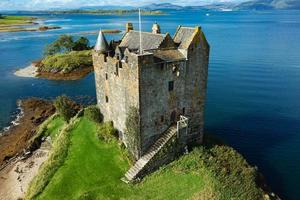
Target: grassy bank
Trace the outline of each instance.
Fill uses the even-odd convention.
[[[35,177],[31,183],[26,195],[26,199],[33,199],[42,192],[54,175],[64,162],[64,161],[67,156],[68,152],[68,148],[70,144],[70,139],[71,137],[70,132],[77,124],[78,119],[76,115],[74,118],[70,120],[69,124],[64,124],[58,136],[54,141],[52,150],[47,161],[43,164],[39,172],[38,176]],[[53,118],[54,121],[47,124],[48,130],[45,131],[45,136],[50,135],[54,135],[60,129],[61,125],[59,125],[61,120],[57,118]],[[50,133],[51,129],[54,133]],[[50,125],[54,125],[54,129],[52,126]]]
[[[127,185],[120,180],[129,167],[129,163],[125,155],[125,150],[120,147],[116,140],[109,142],[100,141],[96,130],[106,131],[105,128],[96,128],[99,126],[103,126],[90,121],[85,117],[81,117],[67,133],[61,132],[56,141],[60,141],[54,147],[50,158],[40,171],[34,182],[33,182],[27,195],[27,199],[58,199],[161,199],[225,199],[263,199],[263,192],[257,185],[255,181],[257,177],[256,169],[248,165],[241,155],[231,148],[226,146],[215,145],[210,142],[201,147],[195,148],[190,154],[183,156],[178,160],[162,168],[156,172],[146,177],[141,183],[134,185]],[[60,123],[58,119],[52,123],[48,132],[57,132]],[[59,163],[52,162],[54,158],[59,158]],[[41,179],[44,185],[37,184]],[[51,176],[47,175],[51,171]]]
[[[68,73],[88,68],[92,68],[93,65],[92,60],[91,52],[90,50],[87,50],[83,51],[73,51],[68,53],[58,54],[53,55],[45,57],[38,66],[38,72],[41,73],[53,73],[68,74]]]
[[[35,19],[34,17],[22,16],[0,16],[0,25],[18,25],[31,24],[33,19]]]

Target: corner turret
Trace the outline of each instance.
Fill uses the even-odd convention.
[[[94,50],[100,53],[107,53],[109,50],[109,46],[105,37],[102,31],[100,29],[96,44],[94,48]]]

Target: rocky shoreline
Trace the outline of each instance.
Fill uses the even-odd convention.
[[[30,139],[34,136],[37,131],[39,125],[47,119],[47,118],[55,113],[55,108],[51,102],[35,98],[32,98],[20,101],[20,105],[24,114],[19,120],[17,124],[12,126],[7,130],[2,132],[0,138],[0,169],[4,165],[8,163],[12,160],[17,156],[28,153],[27,149],[32,145]]]
[[[38,72],[36,76],[36,77],[41,78],[45,78],[49,80],[78,80],[84,77],[89,74],[89,73],[93,71],[93,67],[89,67],[89,68],[78,69],[73,71],[69,73],[64,73],[56,72],[58,73],[46,72]]]
[[[39,62],[39,61],[36,62],[32,62],[31,65],[28,66],[24,68],[16,70],[14,73],[14,75],[21,77],[30,78],[44,78],[50,80],[78,80],[84,77],[93,71],[93,67],[92,66],[87,68],[79,69],[73,71],[69,73],[51,72],[40,72],[37,66]]]

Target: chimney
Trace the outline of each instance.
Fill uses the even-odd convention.
[[[126,33],[132,30],[134,30],[133,25],[132,23],[126,23]]]
[[[160,34],[161,33],[160,26],[159,24],[155,22],[152,27],[152,33],[156,34]]]

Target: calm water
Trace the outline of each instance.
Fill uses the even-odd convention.
[[[190,13],[181,11],[165,16],[143,16],[143,27],[146,31],[151,29],[151,24],[156,21],[161,24],[162,31],[173,34],[178,24],[189,26],[201,25],[211,45],[211,55],[209,73],[208,93],[206,109],[206,131],[217,134],[226,142],[240,151],[248,160],[252,164],[257,166],[266,177],[273,190],[285,199],[299,200],[300,192],[297,186],[300,179],[300,147],[300,54],[300,11],[256,12],[211,12],[209,17],[202,12],[194,12]],[[94,78],[92,74],[82,80],[66,82],[14,77],[13,72],[18,68],[28,66],[32,60],[41,59],[43,47],[54,40],[62,33],[73,33],[111,28],[124,30],[124,23],[131,20],[137,28],[137,16],[56,15],[52,18],[43,22],[48,25],[59,25],[64,29],[45,32],[11,33],[0,33],[0,127],[6,126],[16,108],[16,99],[33,96],[50,98],[64,93],[73,96],[86,95],[95,96]],[[108,36],[109,39],[118,39],[121,35]],[[96,35],[87,35],[94,43]]]

